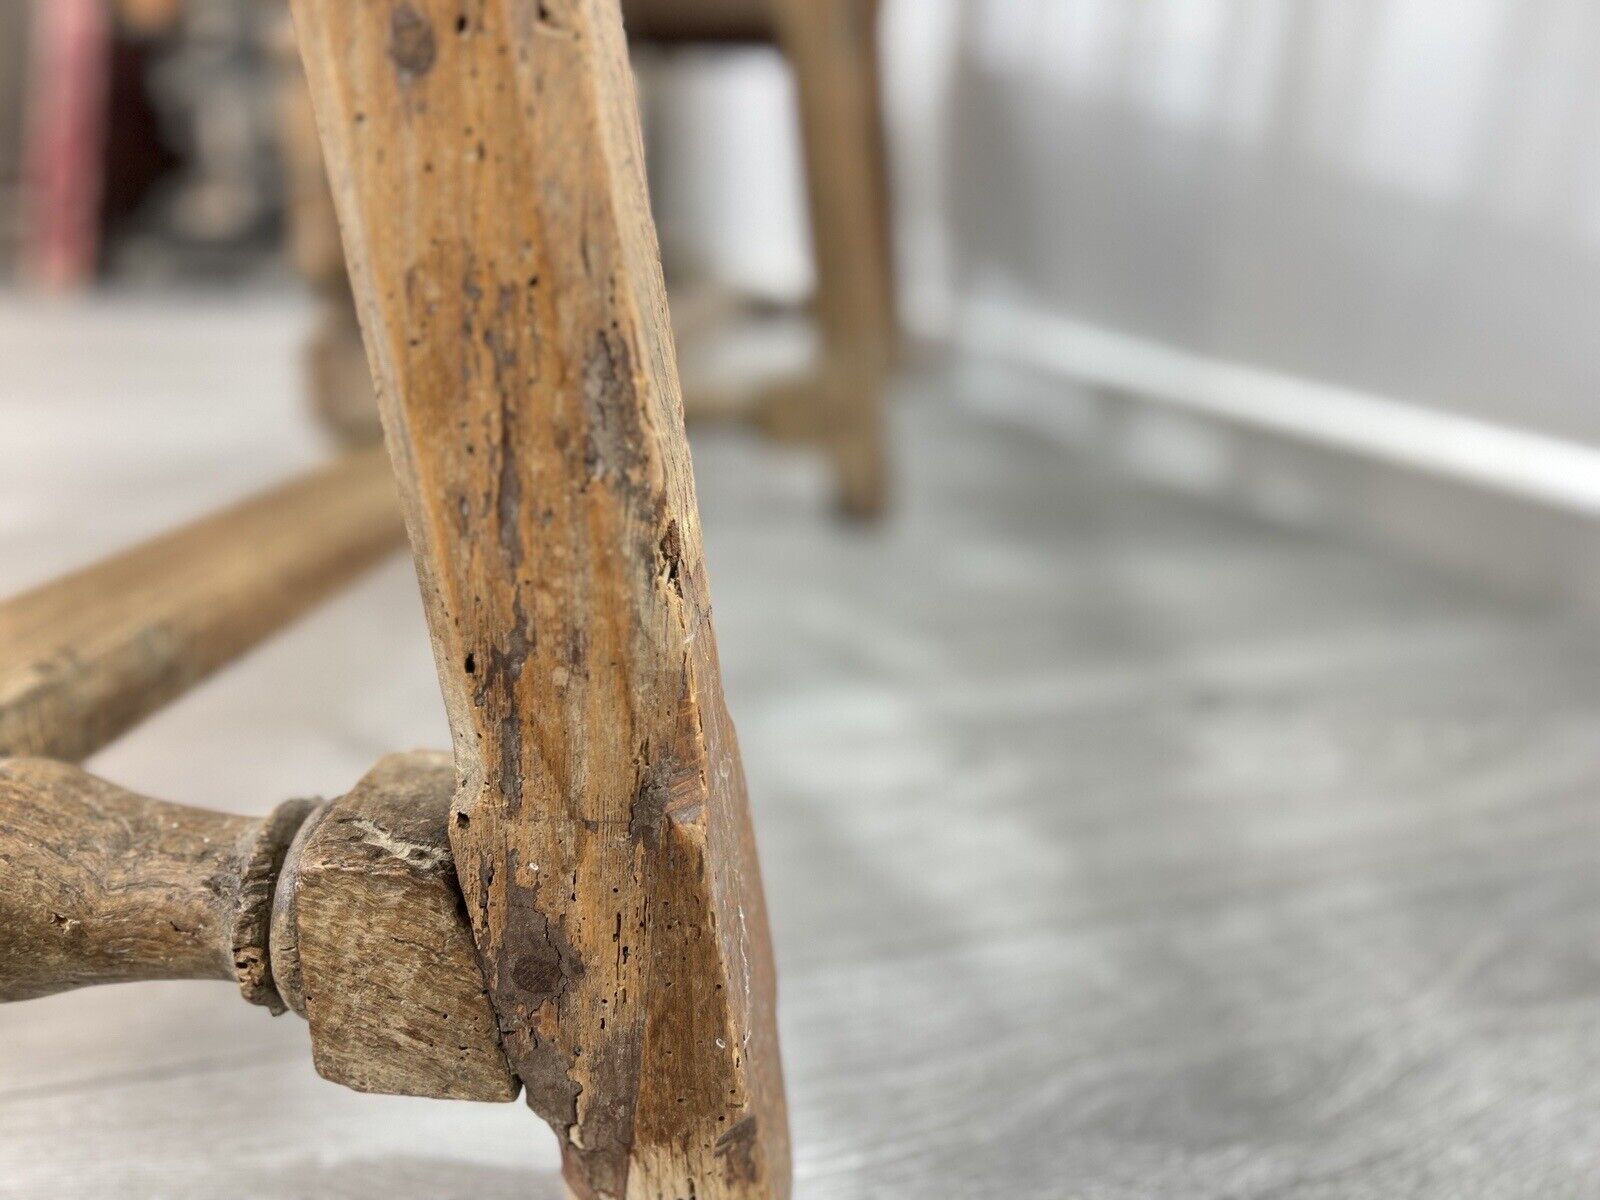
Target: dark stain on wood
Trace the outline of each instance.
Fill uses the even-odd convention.
[[[500,411],[499,470],[496,477],[495,492],[496,529],[500,548],[512,573],[519,569],[524,558],[519,525],[522,518],[522,486],[517,454],[517,423],[513,400],[502,389]]]
[[[582,395],[586,423],[585,468],[590,479],[619,481],[630,495],[636,486],[645,458],[644,432],[640,424],[634,383],[632,354],[624,338],[603,328],[592,336],[583,364]]]
[[[658,547],[662,562],[664,578],[682,598],[683,592],[682,538],[676,519],[669,519],[667,527],[660,540]]]
[[[670,781],[674,773],[668,764],[653,764],[643,771],[630,808],[629,839],[637,845],[641,844],[653,850],[659,847],[662,828],[671,794]]]
[[[524,1085],[528,1105],[559,1130],[568,1131],[578,1124],[577,1102],[583,1086],[571,1076],[575,1056],[565,1053],[556,1041],[539,1036],[541,1010],[548,1009],[556,1024],[561,1021],[569,990],[584,975],[581,958],[570,942],[560,921],[552,919],[538,904],[539,883],[525,884],[516,878],[515,868],[506,884],[506,908],[517,915],[509,928],[498,962],[500,978],[495,991],[501,997],[503,1010],[509,997],[518,1018],[514,1026],[502,1030],[516,1070]],[[538,864],[527,864],[523,872],[537,872]]]
[[[395,6],[390,19],[389,55],[403,81],[422,77],[432,69],[437,57],[437,45],[432,27],[422,15],[407,2]]]
[[[737,1121],[718,1138],[715,1144],[715,1154],[724,1164],[724,1169],[729,1177],[740,1182],[754,1182],[759,1176],[756,1154],[758,1145],[759,1119],[754,1113]]]

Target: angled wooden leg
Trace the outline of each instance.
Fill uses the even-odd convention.
[[[780,41],[793,67],[798,90],[818,282],[817,307],[825,353],[821,382],[827,416],[826,432],[838,465],[840,506],[849,513],[871,517],[883,509],[887,495],[884,392],[895,355],[897,337],[878,59],[877,0],[772,0]]]
[[[30,757],[0,759],[0,1004],[96,984],[157,979],[233,979],[246,1000],[280,1014],[290,1008],[309,1021],[314,1063],[324,1078],[364,1091],[482,1101],[513,1101],[522,1089],[511,1072],[465,913],[447,837],[454,767],[444,754],[416,753],[386,756],[350,793],[329,801],[289,800],[264,819],[237,817],[136,795],[66,764]]]
[[[391,455],[398,470],[452,730],[458,782],[449,838],[505,1044],[531,1105],[558,1130],[571,1189],[581,1198],[786,1197],[790,1187],[787,1125],[774,1019],[774,972],[742,770],[721,693],[700,531],[655,236],[647,205],[637,111],[616,0],[293,0]]]

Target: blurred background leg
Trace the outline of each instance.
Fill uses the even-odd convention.
[[[325,429],[341,442],[358,445],[378,442],[382,435],[368,362],[361,340],[335,212],[307,84],[286,4],[277,15],[272,42],[277,73],[279,126],[284,176],[286,239],[291,261],[317,297],[317,322],[306,349],[305,367],[311,408]]]
[[[835,459],[839,503],[844,513],[872,517],[884,510],[888,487],[884,395],[895,356],[896,324],[879,66],[876,0],[775,0],[781,42],[796,75],[817,275],[816,306],[823,348],[819,368],[821,432]]]

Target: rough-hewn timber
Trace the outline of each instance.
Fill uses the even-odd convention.
[[[695,499],[655,236],[647,205],[635,98],[616,0],[364,0],[296,0],[294,8],[388,438],[399,475],[452,730],[460,785],[449,834],[507,1050],[532,1103],[561,1136],[569,1184],[580,1197],[783,1197],[789,1189],[787,1126],[775,1028],[773,963],[741,768],[721,694]]]

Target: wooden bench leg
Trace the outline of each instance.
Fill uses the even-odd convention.
[[[353,306],[336,217],[307,86],[287,6],[275,15],[271,42],[277,75],[279,148],[284,177],[286,232],[291,261],[318,299],[318,321],[306,347],[305,372],[311,408],[323,428],[344,445],[371,445],[382,439],[370,373]]]
[[[774,1016],[774,969],[738,748],[723,705],[698,518],[655,236],[648,209],[635,98],[616,0],[293,0],[389,447],[398,473],[453,736],[458,785],[448,832],[505,1048],[533,1106],[559,1133],[570,1187],[578,1197],[786,1197],[789,1191],[788,1132]]]
[[[853,515],[872,516],[882,511],[887,495],[884,394],[896,351],[897,337],[877,34],[878,0],[773,0],[780,42],[796,73],[818,284],[817,308],[825,356],[821,381],[828,439],[835,457],[841,508]]]

